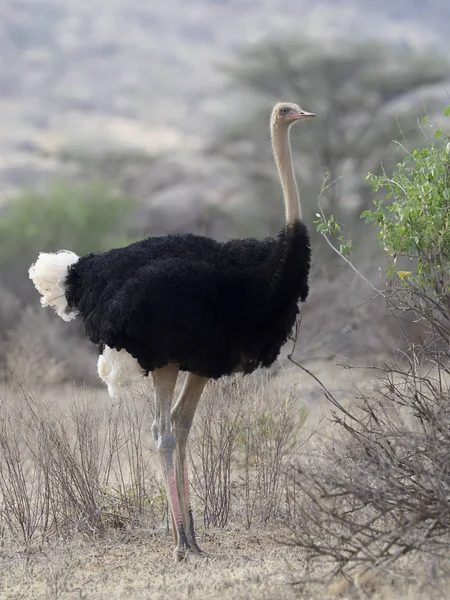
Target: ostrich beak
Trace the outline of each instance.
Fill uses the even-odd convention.
[[[291,120],[295,121],[303,119],[315,117],[316,115],[315,113],[311,113],[304,111],[300,111],[298,112],[293,114],[288,117],[290,121]]]

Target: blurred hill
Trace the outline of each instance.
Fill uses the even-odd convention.
[[[254,42],[265,36],[297,33],[325,40],[338,35],[352,38],[382,32],[383,38],[404,39],[417,44],[436,43],[448,30],[450,23],[450,5],[447,0],[430,0],[426,3],[410,0],[320,0],[313,3],[307,0],[206,0],[151,2],[143,0],[4,0],[0,6],[0,190],[4,192],[18,186],[34,185],[55,168],[55,161],[48,158],[63,145],[75,146],[137,148],[152,153],[168,150],[187,150],[199,148],[206,135],[214,130],[222,115],[232,110],[224,98],[220,72],[216,67],[235,46]]]

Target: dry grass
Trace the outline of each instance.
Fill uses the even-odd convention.
[[[315,448],[317,438],[326,439],[332,434],[332,425],[323,418],[328,409],[316,399],[315,383],[295,369],[275,376],[253,376],[210,385],[200,406],[192,436],[193,497],[199,540],[209,557],[179,565],[171,564],[172,539],[168,530],[167,507],[150,429],[152,419],[151,386],[135,391],[126,402],[112,404],[105,392],[69,386],[30,390],[23,386],[0,390],[0,598],[111,598],[241,598],[380,598],[445,598],[443,564],[423,563],[412,571],[410,558],[399,575],[379,571],[329,583],[326,563],[311,565],[304,550],[281,542],[292,538],[290,526],[298,520],[297,505],[302,486],[288,475],[288,467]],[[315,366],[342,402],[351,401],[353,381],[330,363]]]
[[[0,414],[0,524],[6,538],[18,540],[26,546],[43,544],[79,533],[97,535],[111,528],[157,527],[166,522],[167,508],[151,432],[153,402],[150,382],[145,382],[144,387],[134,390],[126,401],[111,403],[105,392],[67,386],[44,390],[30,389],[22,384],[1,393]],[[243,524],[248,530],[253,523],[270,524],[285,517],[289,498],[295,494],[295,481],[288,477],[286,468],[295,458],[303,435],[302,428],[306,414],[306,405],[288,377],[255,377],[210,382],[205,393],[192,435],[191,454],[193,489],[197,511],[206,526],[226,527],[231,522]]]
[[[244,532],[216,531],[203,535],[201,542],[209,552],[213,552],[213,558],[194,563],[175,565],[170,559],[172,543],[168,536],[136,535],[127,539],[117,536],[106,540],[85,542],[77,541],[65,547],[57,547],[39,555],[3,560],[5,566],[1,580],[2,598],[90,598],[94,599],[149,598],[155,599],[164,598],[279,598],[281,594],[287,598],[297,598],[297,591],[290,585],[291,573],[301,568],[301,555],[293,549],[281,548],[265,534],[251,534]]]
[[[61,598],[68,599],[88,598],[94,600],[136,599],[195,598],[209,600],[216,598],[230,599],[295,600],[329,600],[339,598],[343,600],[443,600],[450,597],[448,565],[437,568],[431,562],[409,563],[400,575],[369,573],[350,580],[341,578],[330,583],[299,585],[295,583],[305,571],[305,556],[299,549],[279,544],[273,536],[281,531],[231,529],[221,530],[200,531],[200,541],[211,557],[207,559],[175,564],[170,560],[172,541],[164,532],[155,533],[138,531],[133,533],[112,532],[106,538],[86,540],[78,537],[63,545],[55,545],[37,553],[1,552],[0,594],[1,600],[23,599],[44,600]],[[320,570],[312,574],[320,577]]]
[[[0,578],[0,598],[54,598],[67,597],[117,598],[164,597],[169,590],[173,597],[253,597],[276,598],[282,588],[286,597],[296,597],[290,573],[300,568],[301,553],[294,548],[280,547],[273,534],[287,531],[280,521],[287,484],[281,464],[292,459],[298,447],[306,408],[289,378],[250,378],[209,385],[193,431],[192,458],[194,465],[194,500],[201,542],[210,555],[206,560],[176,568],[171,559],[172,540],[167,527],[167,507],[150,430],[151,420],[150,388],[135,391],[128,401],[112,404],[106,393],[66,386],[50,389],[4,388],[0,395],[0,524],[2,571]],[[217,464],[222,465],[225,477],[217,476]],[[220,494],[221,485],[227,490],[224,496]],[[249,433],[254,420],[255,433]]]

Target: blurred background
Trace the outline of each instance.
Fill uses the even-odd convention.
[[[450,5],[447,0],[290,0],[167,0],[160,2],[139,0],[1,0],[0,15],[0,378],[55,383],[71,379],[96,384],[94,350],[85,342],[79,324],[61,322],[48,310],[42,310],[26,271],[39,252],[68,248],[79,254],[104,250],[150,235],[189,231],[218,238],[276,235],[283,221],[282,195],[271,151],[268,125],[272,105],[279,100],[293,101],[319,117],[294,129],[291,141],[305,218],[313,237],[312,295],[304,309],[298,360],[349,359],[362,362],[368,353],[382,357],[398,340],[379,300],[368,301],[371,293],[315,232],[314,220],[324,179],[334,183],[321,194],[322,207],[345,224],[355,243],[354,263],[375,284],[380,277],[377,239],[366,231],[358,215],[372,204],[373,193],[366,180],[366,173],[392,169],[407,149],[416,147],[433,134],[450,93]],[[421,122],[426,113],[431,116],[426,126]]]

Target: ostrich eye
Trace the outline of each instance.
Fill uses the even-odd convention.
[[[279,112],[281,115],[285,115],[288,114],[289,110],[287,107],[284,107],[280,108]]]

